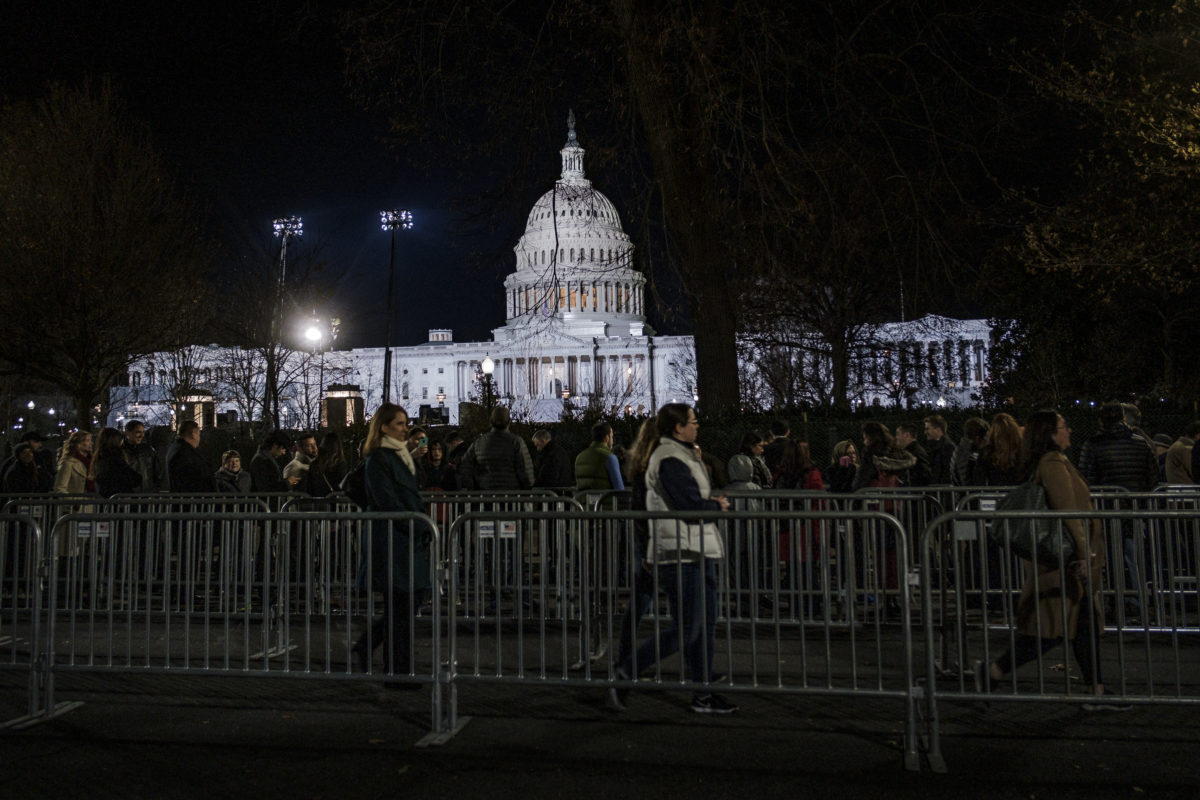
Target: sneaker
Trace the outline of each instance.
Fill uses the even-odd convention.
[[[697,713],[718,714],[729,714],[738,710],[738,706],[731,703],[720,695],[713,693],[705,695],[698,695],[694,697],[691,706],[692,710]]]
[[[615,712],[624,712],[627,708],[626,703],[629,693],[629,689],[619,688],[614,686],[607,689],[606,703],[606,707]],[[619,666],[614,673],[614,677],[618,680],[625,681],[630,679]]]

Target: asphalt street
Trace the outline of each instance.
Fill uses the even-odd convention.
[[[459,734],[440,748],[416,746],[431,724],[428,691],[390,691],[373,682],[271,678],[102,674],[61,675],[56,699],[83,701],[83,706],[50,721],[0,737],[0,797],[170,798],[267,796],[304,798],[479,797],[815,797],[959,797],[992,798],[1087,797],[1195,797],[1200,760],[1194,709],[1141,707],[1124,713],[1096,714],[1057,704],[943,706],[943,749],[949,772],[908,772],[903,767],[901,718],[893,701],[804,696],[736,695],[741,711],[723,718],[693,714],[682,692],[656,691],[634,693],[627,713],[613,714],[597,689],[539,685],[467,685],[460,691],[460,713],[471,716]],[[0,707],[9,719],[22,711],[24,687],[19,673],[0,673]]]

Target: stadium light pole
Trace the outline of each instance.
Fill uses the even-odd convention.
[[[389,402],[390,394],[392,358],[391,353],[391,338],[394,296],[394,277],[396,230],[410,230],[413,226],[413,216],[408,210],[381,211],[381,229],[391,232],[391,240],[389,260],[389,275],[387,293],[387,304],[385,338],[385,358],[383,382],[383,402]]]
[[[284,321],[284,293],[286,281],[286,255],[289,242],[294,237],[303,235],[303,225],[300,217],[291,216],[274,219],[273,224],[274,237],[281,238],[281,246],[279,276],[277,287],[277,304],[272,349],[282,344]],[[278,430],[280,423],[278,373],[278,366],[273,359],[268,362],[267,379],[268,399],[270,400],[274,427]]]

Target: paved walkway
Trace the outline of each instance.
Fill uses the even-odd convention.
[[[873,721],[897,718],[890,702],[739,695],[740,713],[718,719],[694,715],[683,692],[638,692],[625,715],[610,713],[597,690],[541,686],[464,686],[460,706],[473,717],[456,739],[441,748],[415,748],[429,726],[429,696],[424,691],[386,691],[374,683],[263,678],[108,674],[61,676],[58,699],[84,700],[83,706],[50,722],[0,738],[0,793],[7,797],[218,798],[264,794],[295,798],[462,797],[766,797],[1195,797],[1200,760],[1194,712],[1178,709],[1138,709],[1122,714],[1091,714],[1056,704],[970,708],[944,705],[944,749],[950,774],[904,772],[899,724]],[[8,718],[19,713],[24,689],[17,675],[0,673],[0,709]]]

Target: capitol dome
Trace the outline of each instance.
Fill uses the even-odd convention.
[[[531,207],[524,234],[514,248],[517,269],[506,279],[506,327],[496,330],[497,336],[515,335],[532,323],[555,320],[572,333],[583,336],[640,335],[651,333],[644,324],[643,296],[644,276],[632,268],[633,245],[623,230],[617,209],[585,176],[583,165],[584,150],[578,145],[573,112],[568,116],[568,139],[562,150],[562,172],[558,182]]]

